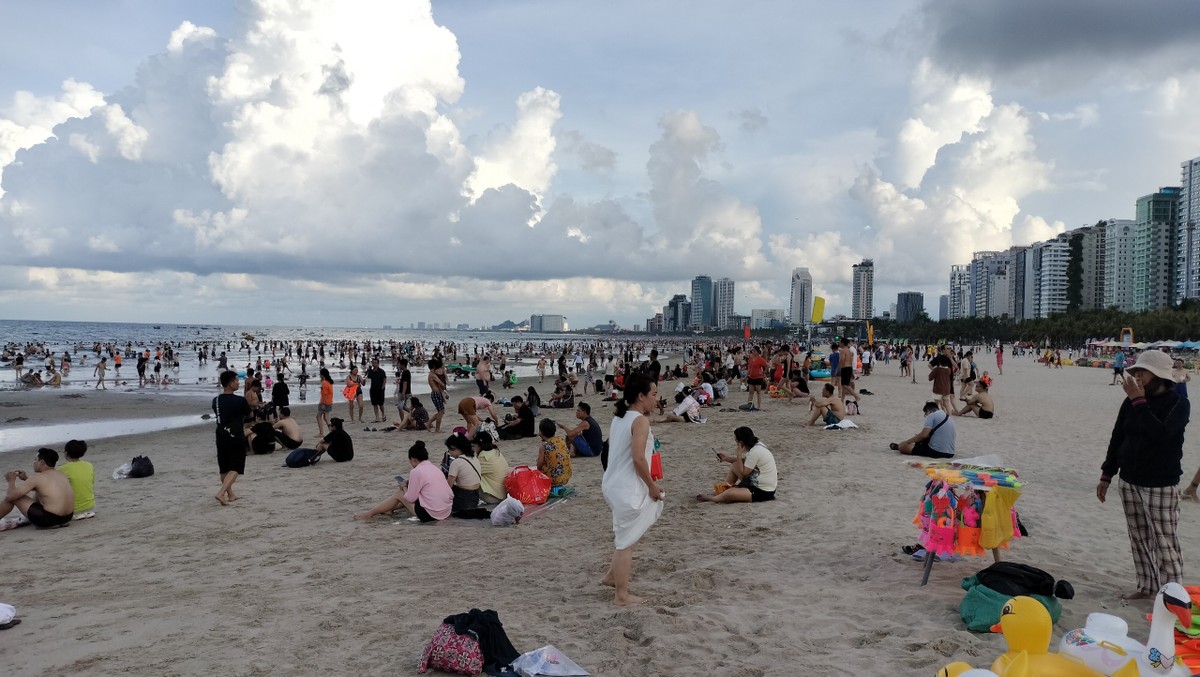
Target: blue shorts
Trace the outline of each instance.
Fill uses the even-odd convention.
[[[575,437],[572,443],[578,456],[592,457],[597,455],[597,452],[593,451],[587,441],[581,434],[580,436]]]
[[[318,414],[323,413],[328,413],[332,412],[333,408],[333,404],[323,404],[319,403],[317,408]]]

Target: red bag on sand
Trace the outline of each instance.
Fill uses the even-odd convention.
[[[552,480],[546,475],[535,468],[528,466],[516,466],[505,479],[505,486],[509,495],[515,498],[525,505],[533,505],[545,503],[549,496],[552,486]]]

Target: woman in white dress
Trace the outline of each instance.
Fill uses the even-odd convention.
[[[615,415],[610,428],[608,462],[603,476],[602,491],[612,510],[615,550],[610,569],[603,580],[603,584],[615,587],[616,594],[614,603],[619,606],[642,604],[643,599],[629,594],[633,549],[641,537],[661,516],[663,492],[651,478],[650,460],[654,445],[648,414],[657,407],[658,395],[657,386],[646,377],[639,374],[631,376],[625,384],[623,400],[617,402]]]

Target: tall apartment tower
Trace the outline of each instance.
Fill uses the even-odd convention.
[[[1200,297],[1200,233],[1196,233],[1196,226],[1200,224],[1200,157],[1181,162],[1181,179],[1176,232],[1174,302],[1177,303],[1185,298],[1193,298]]]
[[[689,324],[691,328],[701,329],[713,326],[714,290],[712,278],[706,275],[699,275],[692,279],[691,292],[691,314]]]
[[[967,315],[974,317],[999,317],[1008,312],[1009,283],[1008,279],[1009,255],[1008,251],[980,251],[973,254],[969,278],[971,293]]]
[[[1085,301],[1082,307],[1085,310],[1114,307],[1127,312],[1133,310],[1133,298],[1136,234],[1135,222],[1127,219],[1108,219],[1102,228],[1107,232],[1104,239],[1105,258],[1103,264],[1102,300],[1100,304],[1091,306],[1086,303],[1088,290],[1086,276],[1084,280]],[[1087,251],[1085,239],[1085,255]]]
[[[1132,310],[1138,312],[1162,308],[1170,305],[1174,295],[1175,250],[1180,192],[1179,187],[1162,187],[1158,192],[1140,197],[1136,202],[1136,214],[1134,232],[1132,275]]]
[[[924,294],[919,292],[909,291],[900,293],[897,298],[895,319],[900,323],[910,323],[916,320],[924,310]]]
[[[872,319],[874,314],[873,297],[873,282],[874,268],[872,259],[866,259],[852,267],[853,280],[852,291],[852,319]]]
[[[972,301],[971,272],[971,265],[953,265],[951,269],[949,285],[948,303],[946,319],[958,319],[970,316],[970,310]]]
[[[735,282],[729,278],[720,278],[715,282],[714,291],[714,323],[719,329],[724,330],[733,328],[732,318],[734,314]]]
[[[789,311],[790,324],[796,326],[802,326],[810,321],[813,302],[812,286],[813,282],[812,277],[807,267],[798,267],[793,269],[791,280],[791,299]]]

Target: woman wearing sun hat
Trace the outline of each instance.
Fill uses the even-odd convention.
[[[1175,388],[1170,355],[1153,349],[1143,353],[1127,372],[1122,384],[1127,397],[1120,407],[1095,495],[1104,503],[1113,475],[1119,476],[1119,490],[1128,528],[1137,579],[1137,590],[1122,597],[1126,599],[1153,598],[1164,583],[1172,582],[1182,583],[1183,565],[1177,531],[1179,516],[1179,483],[1182,472],[1181,464],[1184,435],[1190,412],[1189,401],[1180,397]]]

